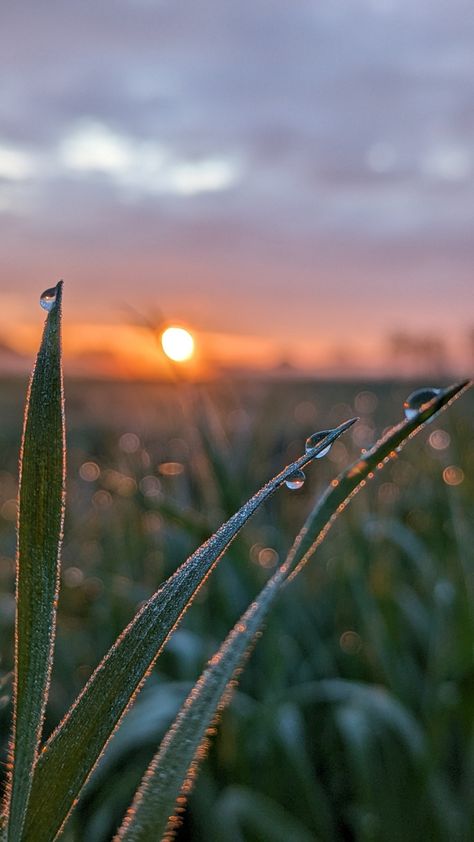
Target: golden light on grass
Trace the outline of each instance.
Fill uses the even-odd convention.
[[[167,357],[173,361],[178,362],[183,362],[190,359],[193,355],[195,346],[193,336],[186,329],[179,327],[171,326],[164,331],[161,337],[161,342],[163,350]]]

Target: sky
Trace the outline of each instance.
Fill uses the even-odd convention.
[[[153,331],[135,325],[143,317],[155,325],[163,320],[189,327],[196,335],[197,367],[248,366],[268,370],[284,361],[308,371],[360,368],[373,373],[412,364],[388,339],[394,334],[405,336],[413,353],[433,336],[445,343],[451,366],[466,369],[472,361],[474,236],[474,12],[471,0],[220,0],[80,0],[55,0],[44,5],[25,0],[4,7],[0,31],[1,81],[0,112],[0,343],[28,356],[36,344],[42,321],[37,301],[42,290],[64,277],[64,328],[66,355],[72,369],[151,374],[161,362]]]

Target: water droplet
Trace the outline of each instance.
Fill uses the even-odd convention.
[[[44,309],[49,312],[52,310],[55,305],[56,301],[56,287],[53,287],[44,291],[40,297],[40,306]]]
[[[301,470],[296,470],[285,482],[287,487],[291,490],[297,490],[301,488],[304,484],[306,478],[304,472]]]
[[[323,431],[317,432],[307,438],[305,445],[306,453],[309,453],[317,447],[320,443],[331,431],[329,430],[325,430]],[[323,450],[317,454],[316,458],[321,458],[325,456],[330,450],[332,445],[330,444]]]
[[[415,391],[408,396],[403,405],[405,417],[409,420],[414,419],[423,407],[440,394],[441,390],[433,387],[425,387]]]

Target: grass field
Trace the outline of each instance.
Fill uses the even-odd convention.
[[[303,574],[283,592],[221,724],[190,800],[178,839],[265,842],[276,840],[470,840],[474,817],[474,615],[473,518],[474,486],[473,397],[470,393],[430,425],[351,503]],[[148,684],[108,749],[64,838],[70,842],[109,840],[165,730],[205,664],[286,551],[320,489],[402,414],[403,398],[418,384],[392,383],[238,382],[204,386],[66,382],[68,430],[68,497],[56,658],[46,729],[52,729],[139,604],[156,590],[161,581],[262,483],[301,452],[307,435],[358,414],[360,423],[311,468],[300,491],[281,490],[235,542],[171,640]],[[7,750],[12,659],[16,478],[25,382],[5,381],[1,383],[0,478],[0,578],[2,758]]]

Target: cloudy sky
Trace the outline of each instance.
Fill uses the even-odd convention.
[[[391,333],[402,330],[420,336],[441,334],[457,362],[463,357],[467,332],[473,327],[474,205],[474,13],[471,0],[192,0],[80,0],[55,0],[44,5],[25,0],[4,7],[0,32],[0,339],[29,350],[41,323],[37,294],[61,277],[65,278],[66,335],[70,353],[94,356],[102,347],[135,355],[142,339],[134,340],[127,305],[149,315],[158,312],[196,330],[204,355],[224,362],[257,360],[264,366],[284,357],[311,368],[348,353],[371,365]],[[147,357],[147,338],[139,351]]]

